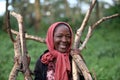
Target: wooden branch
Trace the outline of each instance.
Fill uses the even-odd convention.
[[[72,55],[73,59],[74,60],[76,64],[78,69],[80,70],[78,71],[81,71],[85,79],[86,80],[93,80],[91,75],[85,63],[80,55]]]
[[[101,23],[104,21],[108,20],[109,19],[114,18],[120,16],[120,14],[113,14],[113,15],[105,17],[103,17],[103,18],[99,20],[95,23],[93,25],[89,26],[88,32],[85,39],[83,43],[79,48],[81,50],[83,50],[85,47],[88,41],[91,36],[93,31],[95,28],[96,27]]]
[[[82,23],[80,27],[77,31],[75,35],[74,48],[79,48],[80,40],[80,39],[82,35],[82,33],[84,30],[90,17],[90,13],[91,15],[92,10],[94,7],[95,6],[96,0],[92,0],[92,4],[91,4],[89,9],[88,10]]]
[[[11,12],[11,16],[12,15],[17,19],[19,28],[20,41],[21,45],[20,43],[21,47],[21,51],[22,55],[21,54],[23,68],[24,78],[26,80],[32,80],[32,77],[31,76],[29,67],[28,62],[27,50],[26,46],[26,42],[24,30],[23,23],[23,19],[21,15],[14,12]]]
[[[29,40],[34,40],[41,43],[45,43],[45,39],[37,36],[30,35],[26,33],[25,34],[25,38]],[[12,29],[11,28],[11,32],[16,35],[20,33],[16,31]]]
[[[9,76],[9,80],[16,80],[18,72],[20,69],[21,59],[20,46],[20,38],[18,34],[16,37],[16,41],[14,43],[14,54],[15,52],[14,61],[14,65],[11,71]]]
[[[8,9],[6,12],[6,18],[7,30],[8,33],[12,42],[16,42],[15,41],[12,34],[10,28],[11,30],[10,19],[10,15]]]
[[[109,19],[114,18],[120,16],[120,14],[116,13],[118,14],[114,14],[110,16],[104,17],[103,18],[99,20],[91,26],[93,30],[96,26],[97,26],[104,21],[108,20]]]
[[[80,41],[81,35],[82,37],[82,32],[83,32],[88,21],[90,17],[90,15],[92,11],[93,7],[94,8],[96,1],[97,0],[92,0],[92,5],[91,3],[90,7],[87,12],[81,26],[77,31],[75,35],[74,43],[73,47],[76,49],[79,48]],[[78,68],[82,73],[85,79],[86,80],[92,80],[92,78],[90,74],[87,72],[89,72],[87,68],[85,63],[80,61],[82,60],[81,56],[78,55],[74,56],[71,54],[73,58],[74,62],[75,60],[76,65],[73,65],[73,66],[74,69],[71,70],[74,70],[75,69],[74,66],[75,68],[77,65]],[[77,73],[78,74],[78,72],[76,72],[75,71],[76,71],[78,70],[76,70],[73,72],[75,73],[71,73],[73,74],[73,80],[76,80],[76,75]],[[78,75],[77,76],[77,80],[78,78],[79,80]],[[78,63],[79,63],[79,64],[78,65]],[[75,76],[75,77],[74,78],[74,76]]]
[[[81,78],[77,75],[80,74],[78,72],[78,68],[74,60],[72,58],[72,72],[73,80],[81,80],[78,78]]]

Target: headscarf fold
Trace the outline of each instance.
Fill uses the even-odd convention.
[[[56,59],[55,68],[55,80],[68,80],[68,76],[67,72],[70,72],[71,70],[69,58],[69,55],[72,43],[73,33],[72,35],[72,30],[69,25],[70,24],[68,24],[64,22],[57,22],[53,24],[49,27],[46,38],[46,42],[49,52],[48,52],[42,56],[41,61],[41,62],[45,64],[49,64],[49,62],[53,60],[55,58]],[[70,46],[67,51],[66,53],[62,53],[57,51],[57,50],[54,49],[54,44],[53,40],[54,42],[53,37],[54,31],[58,24],[63,24],[67,25],[71,33],[71,42]]]

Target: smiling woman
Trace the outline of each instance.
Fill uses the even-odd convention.
[[[54,41],[55,49],[63,53],[66,52],[70,45],[72,40],[71,41],[72,33],[70,33],[70,29],[65,25],[63,24],[61,24],[57,26],[54,32]]]
[[[35,72],[34,70],[35,76],[35,80],[73,80],[72,77],[72,58],[70,54],[70,51],[73,50],[73,53],[79,54],[81,52],[77,51],[79,50],[71,49],[72,45],[72,41],[73,37],[72,30],[69,24],[68,24],[64,22],[57,22],[53,24],[49,27],[46,38],[46,43],[48,48],[40,57],[37,61],[35,68]],[[81,78],[80,80],[84,80],[84,79],[81,75],[80,79]]]

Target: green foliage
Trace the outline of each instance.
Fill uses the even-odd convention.
[[[8,35],[1,31],[0,32],[0,41],[1,39],[0,43],[1,47],[0,48],[0,71],[1,75],[0,73],[0,79],[3,80],[7,80],[7,78],[5,77],[9,76],[8,72],[9,74],[13,64],[13,53],[12,55],[13,51],[13,47],[12,43],[9,38]],[[3,72],[4,72],[4,73],[3,74]]]
[[[104,15],[111,15],[116,13],[120,13],[120,8],[119,10],[120,5],[115,5],[117,6],[111,6],[110,8],[106,9]]]
[[[104,16],[107,16],[118,13],[120,14],[120,8],[119,10],[120,6],[120,5],[115,5],[117,6],[113,6],[105,10]],[[118,17],[113,20],[111,20],[105,21],[104,25],[108,25],[113,26],[115,27],[111,27],[109,28],[116,29],[120,29],[119,25],[120,26],[118,23],[120,22],[120,16]],[[108,27],[110,26],[105,26]]]
[[[92,74],[95,72],[97,79],[98,80],[119,80],[120,78],[118,75],[120,75],[120,72],[117,70],[120,68],[120,64],[119,59],[120,61],[119,57],[120,57],[119,51],[120,53],[119,46],[120,48],[120,44],[119,40],[120,42],[119,33],[120,29],[118,30],[112,28],[112,27],[116,28],[115,27],[110,25],[110,26],[106,28],[106,25],[99,26],[100,28],[95,30],[95,33],[94,31],[93,35],[89,41],[86,47],[88,47],[81,53],[84,55],[85,59],[90,71],[91,71]],[[93,71],[94,69],[94,72]]]
[[[60,17],[55,20],[57,23],[57,21],[61,21],[69,23],[72,28],[75,34],[76,31],[80,26],[84,17],[84,14],[80,14],[82,15],[76,16],[77,17],[76,19],[74,15],[74,19],[73,17]],[[79,19],[79,17],[80,17],[80,18]]]

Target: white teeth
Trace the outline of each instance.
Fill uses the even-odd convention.
[[[60,45],[61,48],[66,48],[66,45]]]

